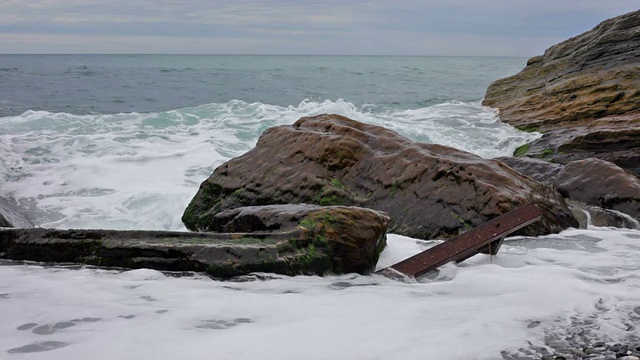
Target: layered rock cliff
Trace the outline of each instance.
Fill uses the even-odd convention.
[[[487,90],[483,104],[498,109],[500,119],[523,130],[544,132],[543,138],[519,148],[515,155],[535,157],[563,164],[587,158],[597,158],[612,162],[640,177],[640,10],[603,21],[591,30],[546,49],[544,54],[530,59],[524,69],[516,75],[495,81]]]
[[[528,127],[546,131],[589,124],[592,120],[614,115],[628,114],[632,112],[640,114],[640,10],[601,22],[594,29],[550,47],[543,55],[531,58],[521,72],[513,76],[495,81],[487,90],[483,104],[499,109],[500,119],[517,127]]]

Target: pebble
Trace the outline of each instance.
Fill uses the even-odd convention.
[[[614,352],[617,353],[623,350],[621,349],[623,348],[621,344],[614,344],[613,346],[609,347],[609,350]]]
[[[528,349],[521,348],[519,354],[508,354],[503,351],[503,359],[508,360],[514,360],[527,359],[531,356],[541,360],[565,360],[569,359],[592,360],[640,360],[640,345],[633,342],[629,344],[607,343],[601,341],[589,343],[587,339],[577,340],[573,339],[565,341],[554,339],[548,339],[544,342],[547,347],[534,347],[533,345]],[[548,353],[550,349],[552,354]],[[586,346],[582,345],[586,342]]]
[[[580,356],[584,356],[585,354],[585,352],[579,349],[571,349],[570,352],[575,355]]]
[[[589,348],[584,351],[587,355],[598,354],[600,354],[604,352],[605,349],[603,348]]]

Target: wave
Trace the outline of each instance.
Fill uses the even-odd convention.
[[[229,131],[236,134],[241,142],[255,140],[267,127],[292,123],[301,117],[327,113],[335,113],[361,121],[387,127],[415,141],[448,145],[486,157],[492,157],[510,154],[517,146],[537,136],[520,132],[508,125],[499,122],[494,111],[482,106],[479,102],[466,102],[440,99],[424,100],[429,105],[410,109],[392,109],[376,104],[357,105],[344,99],[317,101],[306,99],[297,105],[283,106],[237,100],[232,100],[226,103],[213,103],[161,112],[78,115],[67,113],[53,113],[45,111],[27,111],[17,116],[0,118],[0,134],[12,134],[39,131],[64,132],[70,134],[112,133],[126,129],[151,133],[151,129],[167,132],[184,130],[188,128],[204,130]]]
[[[373,104],[356,105],[346,100],[304,101],[294,106],[280,106],[262,103],[234,100],[224,103],[213,103],[161,112],[79,115],[41,111],[27,111],[17,116],[0,118],[0,167],[2,196],[14,198],[18,202],[37,204],[32,214],[37,225],[61,228],[183,229],[179,216],[199,186],[220,164],[251,149],[263,131],[272,126],[291,124],[301,117],[325,113],[335,113],[368,123],[385,126],[415,141],[448,145],[486,157],[508,155],[518,146],[536,136],[518,131],[497,121],[495,113],[477,103],[451,101],[431,106],[407,110],[389,109]]]

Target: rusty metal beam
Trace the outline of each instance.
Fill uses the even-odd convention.
[[[460,262],[480,252],[496,255],[503,241],[507,235],[541,219],[544,213],[534,204],[529,203],[506,213],[456,237],[382,270],[377,273],[394,278],[405,276],[418,277],[440,266],[452,261]]]

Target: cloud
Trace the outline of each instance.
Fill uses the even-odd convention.
[[[397,0],[392,2],[384,0],[218,0],[214,2],[202,0],[118,0],[108,1],[86,0],[4,0],[0,8],[0,51],[5,53],[16,52],[118,52],[169,53],[180,52],[197,53],[209,51],[215,53],[410,54],[522,55],[527,56],[539,53],[555,42],[587,30],[606,18],[637,9],[637,0],[622,0],[603,2],[599,0],[460,0]]]

